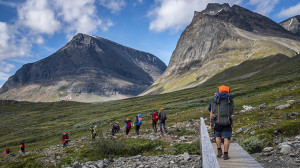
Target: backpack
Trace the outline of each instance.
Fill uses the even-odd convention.
[[[163,120],[167,120],[166,112],[163,110],[160,112],[160,119]]]
[[[152,120],[156,122],[157,120],[158,122],[158,117],[157,112],[156,112],[152,114]]]
[[[113,123],[113,128],[117,130],[119,129],[119,126],[116,122],[114,125]]]
[[[217,97],[216,95],[211,103],[212,105],[212,110],[214,115],[216,116],[215,123],[221,125],[226,126],[232,124],[231,117],[231,116],[233,112],[233,107],[234,107],[232,95],[230,94],[229,87],[225,86],[220,86],[218,89],[217,94],[218,92]]]
[[[131,129],[131,122],[129,121],[125,121],[125,128],[127,129]]]
[[[135,121],[136,121],[136,125],[142,125],[142,120],[141,116],[137,115],[139,116],[136,116]]]

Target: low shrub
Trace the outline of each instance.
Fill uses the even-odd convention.
[[[33,159],[28,159],[23,161],[17,162],[11,162],[5,167],[10,168],[43,168],[44,166],[40,163],[39,163]]]
[[[169,133],[172,134],[176,134],[178,136],[193,135],[195,135],[195,132],[190,130],[180,130],[178,129],[172,132]]]
[[[266,144],[265,141],[260,139],[256,137],[251,137],[249,138],[243,139],[238,141],[238,142],[247,152],[251,154],[261,152],[263,148],[264,148]]]
[[[300,134],[300,121],[286,121],[288,122],[284,122],[279,125],[277,129],[279,133],[280,133],[287,136],[293,136],[298,135],[299,132]]]
[[[94,157],[97,156],[97,158],[110,158],[124,156],[132,156],[142,154],[146,152],[154,151],[156,147],[161,146],[163,145],[163,141],[157,140],[153,141],[145,139],[137,139],[117,140],[112,138],[108,138],[106,139],[102,139],[97,142],[93,145],[93,147],[89,153],[91,153]]]
[[[182,143],[174,144],[169,150],[169,154],[175,155],[180,154],[184,154],[182,153],[188,152],[190,154],[200,154],[200,141],[198,141],[200,140],[196,141],[190,144],[186,143]]]

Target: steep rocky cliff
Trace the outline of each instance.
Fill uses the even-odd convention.
[[[82,34],[77,34],[71,41],[59,50],[50,56],[34,63],[26,64],[21,68],[12,76],[8,80],[3,86],[0,91],[0,99],[7,99],[37,101],[53,101],[62,100],[91,101],[117,99],[134,96],[138,95],[150,86],[164,72],[166,65],[154,55],[144,52],[132,49],[121,45],[103,38]]]
[[[300,15],[298,15],[293,17],[292,17],[279,23],[279,24],[287,30],[294,34],[298,36],[300,36]]]
[[[247,60],[266,57],[271,55],[282,54],[289,56],[293,56],[300,52],[300,38],[294,35],[267,17],[263,16],[236,5],[231,7],[227,4],[208,4],[207,8],[201,12],[195,12],[192,22],[184,31],[181,36],[173,53],[167,69],[161,77],[146,91],[141,95],[149,94],[153,94],[169,92],[191,87],[201,84],[214,75],[230,67],[235,66]]]

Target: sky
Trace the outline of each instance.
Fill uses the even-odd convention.
[[[0,87],[20,68],[25,64],[35,62],[52,54],[62,47],[78,33],[82,33],[102,37],[118,43],[125,46],[153,54],[159,58],[167,65],[179,39],[181,34],[190,23],[193,17],[195,11],[201,11],[205,9],[208,3],[228,3],[231,5],[236,4],[270,18],[276,22],[280,22],[293,16],[300,15],[300,0],[0,0]]]

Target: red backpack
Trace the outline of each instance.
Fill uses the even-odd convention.
[[[154,121],[158,121],[158,117],[157,112],[156,112],[152,114],[152,120]]]

